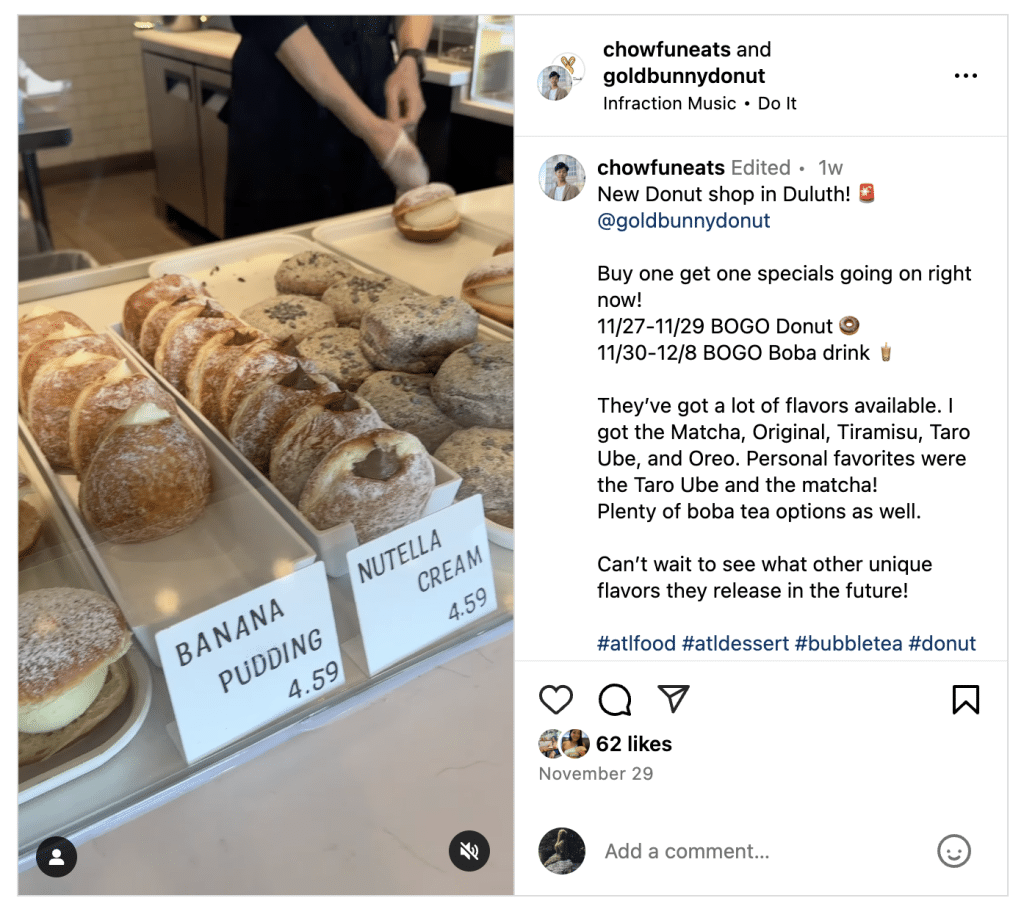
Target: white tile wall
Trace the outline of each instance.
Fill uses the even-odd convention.
[[[72,143],[65,148],[40,150],[38,160],[41,168],[123,154],[148,151],[151,146],[141,59],[141,43],[133,36],[135,16],[19,16],[19,54],[34,71],[46,79],[71,79],[71,89],[57,102],[59,111],[72,128]]]

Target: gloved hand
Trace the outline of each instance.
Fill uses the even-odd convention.
[[[405,131],[400,129],[395,142],[390,151],[381,162],[381,166],[396,187],[397,194],[401,195],[411,189],[427,184],[429,180],[429,170],[419,150],[410,140]]]

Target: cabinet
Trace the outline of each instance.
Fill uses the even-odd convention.
[[[227,157],[228,127],[219,117],[230,98],[230,73],[144,50],[143,65],[158,196],[166,204],[219,237],[224,236],[224,199]]]

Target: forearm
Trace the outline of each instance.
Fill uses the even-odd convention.
[[[404,16],[397,19],[395,33],[399,53],[404,50],[412,48],[426,51],[429,42],[432,26],[432,16]]]
[[[323,47],[307,26],[303,26],[291,34],[279,47],[276,53],[277,58],[302,87],[319,103],[329,110],[354,134],[366,142],[370,141],[377,118],[338,71]]]

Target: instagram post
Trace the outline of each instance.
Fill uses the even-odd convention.
[[[11,890],[21,896],[409,897],[421,901],[689,899],[695,906],[977,904],[1011,898],[1020,737],[1012,670],[1020,442],[1015,298],[1016,12],[1005,3],[821,7],[804,4],[575,9],[525,2],[503,11],[429,7],[194,15],[19,9],[12,38],[18,57],[17,375],[6,399],[18,428],[18,770]]]

